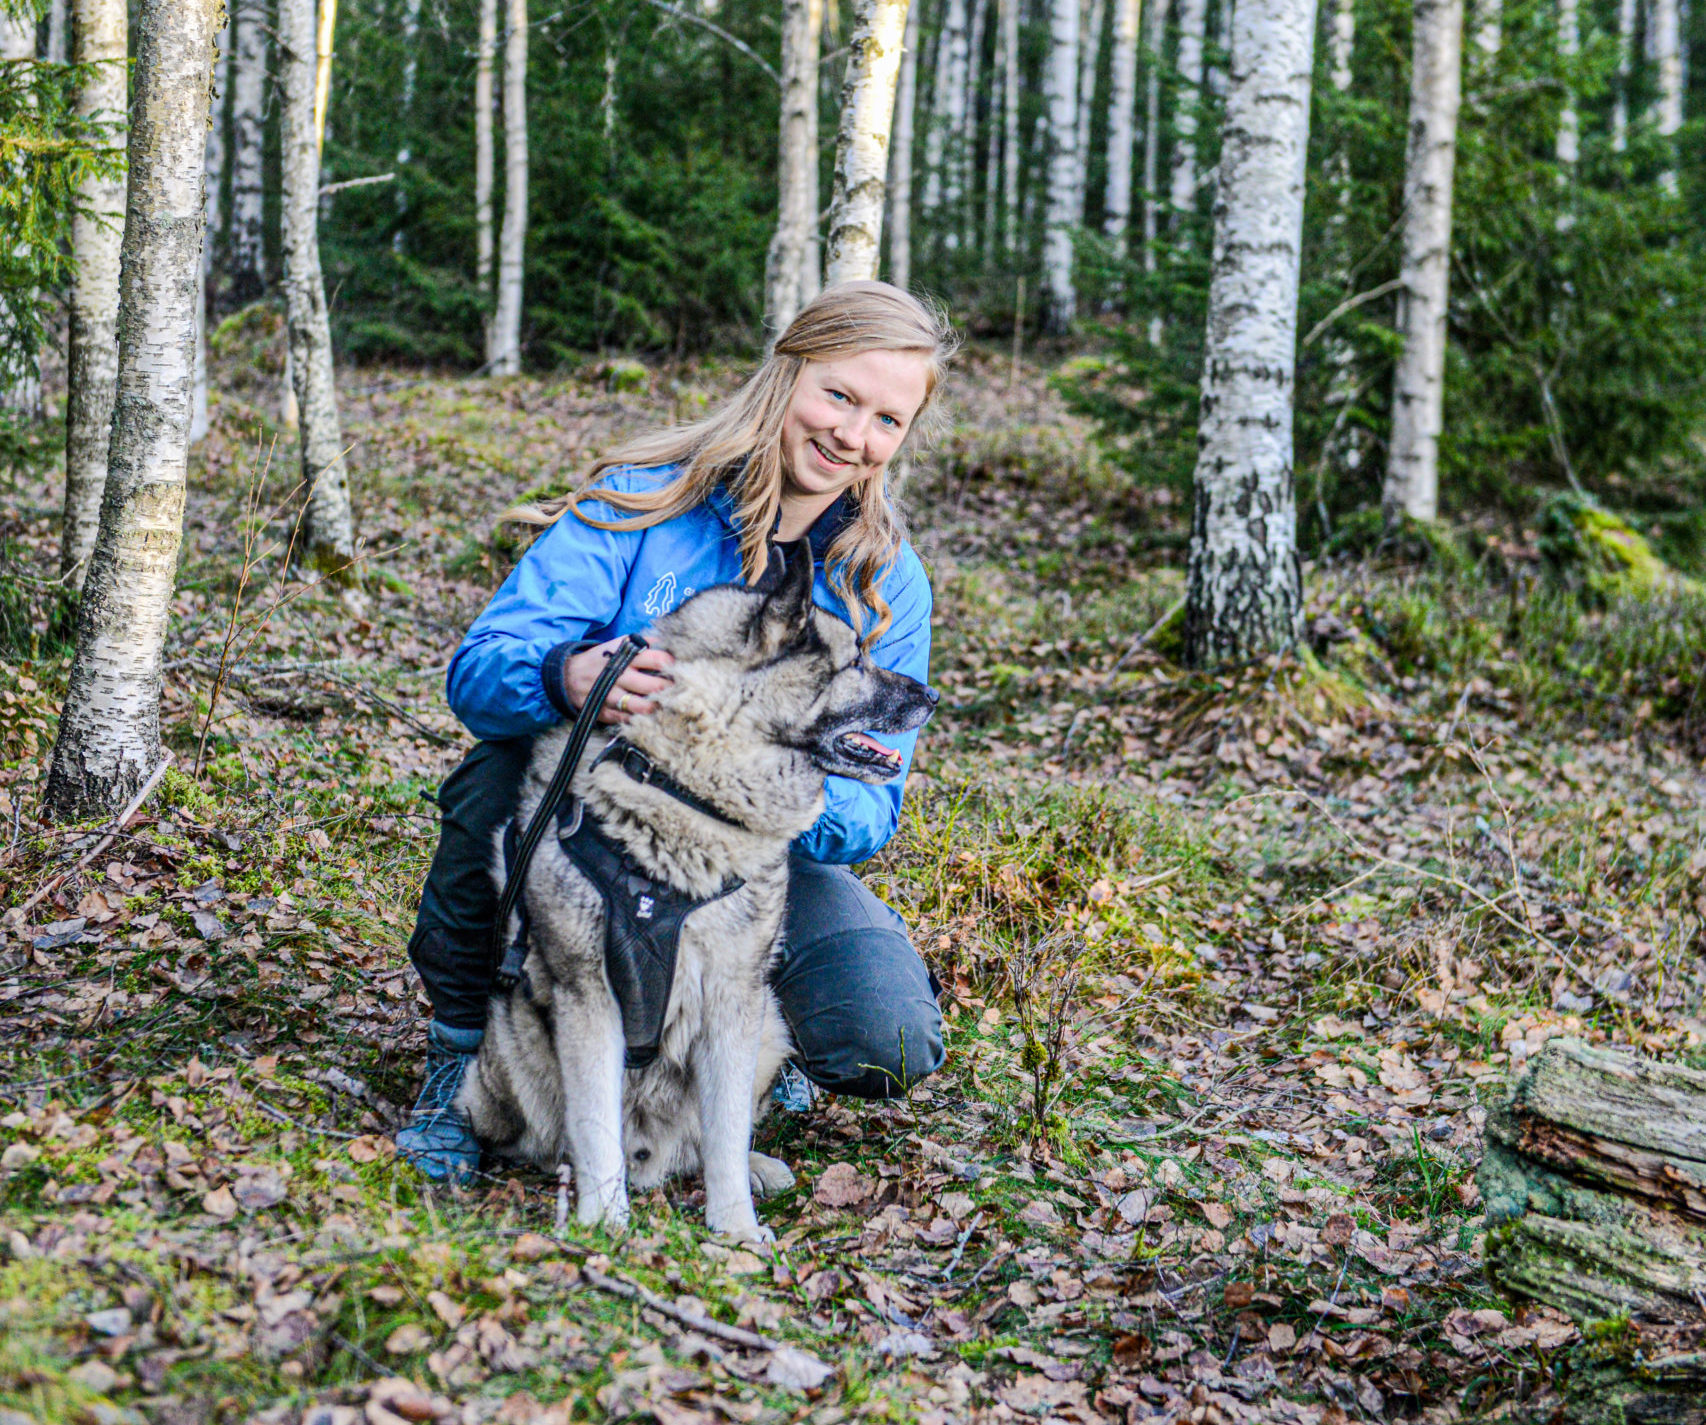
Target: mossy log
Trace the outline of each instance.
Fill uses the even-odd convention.
[[[1487,1210],[1486,1268],[1493,1285],[1506,1295],[1562,1308],[1580,1325],[1586,1342],[1575,1371],[1568,1419],[1594,1425],[1706,1425],[1706,1256],[1706,1074],[1561,1039],[1550,1041],[1518,1078],[1508,1102],[1489,1116],[1479,1182]]]

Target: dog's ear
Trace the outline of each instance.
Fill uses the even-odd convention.
[[[813,608],[814,564],[808,540],[802,539],[776,548],[772,558],[784,561],[780,576],[768,590],[753,625],[754,639],[766,653],[775,654],[803,638],[809,629]]]

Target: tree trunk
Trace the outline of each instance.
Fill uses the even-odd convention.
[[[1020,77],[1020,24],[1022,0],[1002,0],[1002,18],[1005,68],[1003,79],[1003,150],[1004,246],[1016,263],[1019,250],[1019,219],[1021,210]]]
[[[1131,187],[1136,95],[1137,60],[1142,0],[1114,0],[1112,66],[1108,150],[1108,173],[1104,206],[1104,233],[1120,248],[1131,216]]]
[[[1679,0],[1651,0],[1648,22],[1657,93],[1651,113],[1655,130],[1662,139],[1672,140],[1681,128],[1683,117],[1683,69],[1680,33]],[[1661,175],[1661,185],[1673,195],[1678,191],[1675,170],[1668,170]]]
[[[829,215],[824,285],[875,278],[877,272],[891,125],[907,20],[908,0],[855,0],[842,93],[833,194]]]
[[[221,11],[221,28],[215,37],[216,60],[205,149],[205,216],[197,306],[196,346],[190,436],[192,446],[205,437],[209,428],[208,355],[209,288],[214,270],[213,256],[221,230],[221,194],[226,155],[222,102],[228,100],[230,64],[230,28],[228,11]]]
[[[317,238],[319,168],[314,119],[316,25],[313,0],[279,0],[277,29],[282,97],[282,232],[291,382],[298,410],[302,481],[307,493],[300,554],[303,563],[327,573],[346,567],[354,552],[353,516],[334,386],[333,358]]]
[[[1555,151],[1558,162],[1568,168],[1574,166],[1579,157],[1579,124],[1572,79],[1580,48],[1578,0],[1558,0],[1558,49],[1562,67],[1566,72],[1566,84],[1555,142]]]
[[[1162,53],[1167,0],[1151,0],[1144,24],[1145,80],[1145,120],[1143,170],[1143,217],[1144,269],[1148,274],[1156,272],[1159,225],[1160,95]]]
[[[266,261],[263,216],[263,166],[269,13],[265,0],[244,0],[236,9],[232,91],[232,189],[227,268],[230,282],[230,300],[236,307],[248,304],[264,294],[266,287]]]
[[[0,60],[29,62],[36,59],[36,25],[34,19],[0,10]],[[0,386],[0,408],[15,411],[28,420],[40,419],[41,414],[41,383],[33,352],[28,372]],[[0,326],[9,320],[0,314]]]
[[[67,390],[66,485],[60,568],[72,588],[81,590],[99,526],[118,369],[117,328],[121,245],[124,237],[125,177],[121,174],[111,179],[86,178],[79,192],[79,210],[73,218],[72,245],[75,267],[70,296]],[[123,140],[127,101],[127,0],[78,0],[73,26],[76,63],[95,66],[75,97],[78,117],[117,125],[109,141],[115,146]]]
[[[1076,299],[1073,269],[1073,236],[1078,217],[1078,171],[1080,152],[1076,129],[1079,28],[1079,0],[1050,0],[1050,47],[1044,89],[1048,128],[1048,175],[1043,254],[1044,282],[1043,327],[1052,334],[1068,332],[1075,315]]]
[[[1483,63],[1489,63],[1498,56],[1502,48],[1502,0],[1476,0],[1474,38]]]
[[[408,191],[404,172],[412,161],[412,151],[407,139],[411,129],[418,77],[418,39],[421,8],[421,0],[405,0],[401,40],[404,52],[400,123],[403,139],[398,149],[395,162],[396,179],[394,185],[398,225],[393,234],[393,252],[401,253],[405,247],[404,227],[408,212]],[[489,121],[490,77],[488,60],[487,95],[488,125]]]
[[[979,86],[985,40],[986,21],[993,0],[968,0],[970,23],[964,110],[959,138],[960,187],[965,199],[961,208],[960,237],[966,247],[977,247],[977,230],[974,175],[979,125]]]
[[[1003,224],[1001,201],[1002,147],[1002,123],[1006,66],[1005,12],[1012,0],[990,0],[994,10],[994,50],[989,76],[985,123],[986,139],[984,173],[985,186],[982,235],[982,249],[986,267],[998,268],[1002,249]],[[912,8],[917,9],[922,0],[916,0]]]
[[[826,0],[809,0],[815,80],[807,96],[807,127],[811,137],[809,180],[801,191],[804,234],[799,273],[799,302],[802,307],[814,298],[822,288],[820,224],[821,139],[820,100],[822,77],[821,50]]]
[[[1082,26],[1079,51],[1079,68],[1077,88],[1077,112],[1075,128],[1080,159],[1077,169],[1076,221],[1081,225],[1087,222],[1087,185],[1093,108],[1101,40],[1106,14],[1106,0],[1085,0],[1080,16]]]
[[[50,0],[47,15],[47,29],[45,57],[49,63],[61,64],[66,62],[69,54],[69,0]]]
[[[1291,647],[1300,631],[1302,596],[1296,537],[1292,430],[1297,303],[1315,22],[1313,0],[1240,0],[1232,22],[1231,84],[1226,110],[1217,194],[1185,611],[1185,658],[1190,667],[1212,666]]]
[[[1179,32],[1177,66],[1179,83],[1174,120],[1175,139],[1170,190],[1170,202],[1176,227],[1182,217],[1195,211],[1197,191],[1197,158],[1195,137],[1198,125],[1198,113],[1204,77],[1204,48],[1206,17],[1206,0],[1176,0]]]
[[[1396,329],[1402,343],[1394,378],[1392,427],[1382,505],[1389,521],[1403,515],[1428,521],[1436,517],[1438,500],[1438,438],[1442,427],[1453,178],[1461,81],[1462,0],[1415,0],[1411,96],[1405,189],[1409,202],[1404,221]]]
[[[1565,1418],[1700,1422],[1706,1390],[1706,1360],[1676,1340],[1696,1335],[1706,1311],[1706,1074],[1564,1039],[1552,1039],[1518,1077],[1509,1102],[1489,1115],[1478,1181],[1487,1212],[1487,1274],[1494,1287],[1511,1297],[1544,1303],[1565,1310],[1585,1330],[1619,1323],[1618,1349],[1577,1363]]]
[[[801,275],[810,236],[808,229],[815,206],[818,171],[817,95],[819,79],[820,36],[813,18],[822,14],[814,0],[782,0],[781,93],[778,175],[778,215],[766,262],[765,324],[772,340],[786,329],[803,304]]]
[[[493,229],[492,199],[494,174],[493,91],[493,70],[497,41],[496,12],[497,0],[479,0],[474,100],[475,108],[475,174],[476,280],[483,302],[489,303],[492,299]],[[485,347],[488,359],[491,351],[491,316],[489,307],[485,320]]]
[[[505,143],[505,193],[498,259],[498,285],[489,364],[494,375],[516,375],[521,371],[521,320],[523,300],[525,230],[527,221],[529,157],[526,112],[526,80],[528,37],[527,0],[508,0],[503,82],[503,108]]]
[[[890,217],[888,226],[889,260],[889,279],[893,285],[909,291],[911,280],[911,234],[913,154],[921,12],[924,0],[912,0],[908,6],[902,58],[897,85],[894,124],[891,146],[888,201]]]
[[[1346,235],[1352,200],[1348,151],[1342,144],[1329,159],[1331,199],[1327,247],[1334,265],[1334,279],[1348,290],[1352,256],[1346,249]],[[1349,94],[1352,86],[1356,23],[1355,0],[1335,0],[1329,35],[1331,85],[1340,96]],[[1354,399],[1356,383],[1352,347],[1337,328],[1329,337],[1328,362],[1333,372],[1328,407],[1337,410]],[[1323,456],[1340,456],[1346,469],[1360,469],[1362,457],[1362,430],[1341,419],[1336,419]]]
[[[162,650],[176,572],[184,507],[197,289],[203,228],[204,147],[218,0],[140,0],[134,111],[128,145],[129,183],[122,259],[117,390],[99,532],[79,607],[76,649],[43,802],[49,815],[61,821],[117,811],[140,789],[161,760],[159,717]]]
[[[1618,0],[1617,19],[1617,74],[1614,97],[1612,123],[1612,150],[1621,153],[1627,150],[1629,111],[1629,93],[1633,70],[1632,59],[1633,40],[1636,26],[1636,0]]]
[[[930,122],[926,135],[924,211],[934,219],[938,228],[952,229],[958,218],[949,195],[952,179],[951,170],[963,112],[963,74],[967,45],[967,14],[965,0],[946,0],[936,47]]]

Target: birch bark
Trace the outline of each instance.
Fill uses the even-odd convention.
[[[1612,127],[1612,147],[1614,152],[1624,152],[1628,148],[1629,93],[1633,70],[1632,57],[1633,42],[1636,25],[1636,0],[1618,0],[1617,17],[1617,74],[1613,104]]]
[[[1573,168],[1579,157],[1579,123],[1572,80],[1580,46],[1578,0],[1558,0],[1558,50],[1566,76],[1566,85],[1555,142],[1555,153],[1560,164]]]
[[[214,251],[221,231],[221,193],[226,155],[221,105],[228,97],[230,24],[227,11],[221,10],[219,31],[215,36],[216,55],[204,160],[205,184],[204,231],[197,296],[195,360],[190,437],[192,446],[206,436],[209,424],[208,363],[209,286],[212,280]]]
[[[1678,0],[1651,0],[1649,12],[1650,43],[1656,82],[1656,94],[1652,114],[1655,131],[1663,139],[1673,139],[1681,127],[1683,115],[1683,66],[1680,39],[1680,16]],[[1660,183],[1672,196],[1678,191],[1675,170],[1668,170],[1661,175]]]
[[[766,326],[773,339],[786,329],[803,304],[801,275],[808,247],[810,214],[814,209],[818,174],[816,99],[818,93],[820,36],[813,19],[822,12],[814,0],[782,0],[781,95],[778,174],[778,215],[766,262]]]
[[[1144,24],[1145,86],[1145,119],[1143,169],[1143,216],[1144,270],[1150,274],[1156,272],[1159,225],[1160,88],[1163,33],[1168,0],[1151,0]]]
[[[1502,0],[1476,0],[1474,38],[1482,63],[1488,63],[1497,58],[1502,48]]]
[[[1002,223],[1000,199],[1002,164],[1002,125],[1004,85],[1006,68],[1004,15],[1010,0],[990,0],[994,13],[994,50],[989,76],[985,123],[987,139],[985,150],[982,249],[986,265],[992,267],[998,266],[1002,243]],[[915,0],[912,10],[919,8],[920,0]]]
[[[72,232],[72,248],[76,263],[70,294],[67,389],[66,484],[60,567],[71,588],[81,590],[99,525],[118,372],[117,328],[121,245],[124,237],[125,179],[122,173],[111,179],[89,178],[81,186]],[[78,0],[72,28],[76,62],[93,66],[75,98],[78,117],[114,125],[109,142],[116,147],[124,142],[127,102],[128,9],[126,0]]]
[[[824,285],[875,278],[880,248],[884,193],[893,110],[907,19],[908,0],[855,0],[842,93],[833,195],[829,214]]]
[[[217,0],[140,0],[134,111],[128,145],[129,181],[120,285],[118,383],[99,533],[79,607],[76,649],[44,798],[47,814],[60,821],[119,810],[160,763],[159,714],[162,651],[181,540],[190,413],[195,301],[203,227],[204,146]]]
[[[1175,137],[1170,189],[1170,202],[1176,227],[1181,216],[1193,212],[1196,204],[1197,182],[1196,136],[1198,125],[1198,110],[1204,79],[1206,0],[1176,0],[1179,33],[1177,67],[1179,81],[1174,120]]]
[[[394,184],[398,223],[392,239],[393,251],[401,253],[405,246],[404,224],[408,214],[408,194],[403,172],[412,161],[412,151],[408,141],[412,120],[418,76],[418,40],[421,0],[405,0],[401,38],[404,51],[400,121],[403,135],[395,160],[397,178]]]
[[[820,225],[820,141],[821,137],[820,106],[822,83],[821,47],[825,16],[825,0],[809,0],[814,67],[818,80],[813,83],[807,96],[807,127],[811,137],[809,180],[802,190],[804,236],[799,273],[801,307],[812,300],[822,288]]]
[[[979,124],[979,87],[987,19],[993,0],[969,0],[969,35],[964,109],[959,137],[958,155],[959,183],[963,198],[959,230],[962,242],[969,248],[975,248],[977,243],[974,172]]]
[[[1107,184],[1104,205],[1104,233],[1121,246],[1131,214],[1137,62],[1142,0],[1114,0]]]
[[[497,299],[489,364],[494,375],[516,375],[521,371],[521,321],[523,301],[525,235],[527,220],[529,154],[526,109],[526,79],[528,44],[527,0],[508,0],[503,83],[505,150],[505,193],[498,259]]]
[[[1442,427],[1447,306],[1457,119],[1461,92],[1462,0],[1415,0],[1411,94],[1399,297],[1396,328],[1402,344],[1394,378],[1392,429],[1382,503],[1389,520],[1405,515],[1424,520],[1436,518],[1438,503],[1437,441]]]
[[[303,563],[329,573],[347,564],[354,552],[353,515],[334,386],[333,357],[317,237],[319,167],[315,128],[316,36],[314,0],[279,0],[277,35],[282,98],[281,137],[283,274],[289,343],[289,370],[298,416],[302,481],[307,494],[301,543]]]
[[[70,12],[68,0],[50,0],[47,13],[48,28],[46,37],[45,58],[49,63],[60,64],[66,62],[69,52],[69,41],[68,28]]]
[[[1079,156],[1077,169],[1076,220],[1080,225],[1086,221],[1087,186],[1093,105],[1101,41],[1106,15],[1106,0],[1085,0],[1080,15],[1081,24],[1075,129]]]
[[[266,261],[263,215],[263,166],[269,15],[265,0],[245,0],[235,7],[235,36],[232,84],[232,192],[227,267],[230,283],[230,299],[236,307],[252,302],[264,293],[266,285]]]
[[[920,22],[923,0],[912,0],[908,6],[902,56],[897,86],[890,160],[888,201],[890,217],[888,228],[889,260],[889,281],[903,290],[909,290],[911,281],[911,228],[914,121],[916,103]]]
[[[492,297],[493,231],[492,199],[494,171],[493,94],[493,72],[497,41],[496,12],[497,0],[479,0],[474,99],[475,107],[475,174],[476,278],[483,302],[489,303]],[[489,307],[484,320],[486,353],[489,359],[491,346],[491,315]]]
[[[1043,326],[1048,333],[1061,334],[1069,329],[1075,315],[1076,295],[1073,277],[1073,232],[1078,219],[1078,170],[1080,154],[1076,130],[1079,29],[1079,0],[1050,0],[1050,46],[1045,78],[1044,94],[1047,113],[1048,173],[1043,252],[1044,285]]]
[[[1293,481],[1292,409],[1297,306],[1314,32],[1313,0],[1240,0],[1231,27],[1231,73],[1215,206],[1215,228],[1185,613],[1185,657],[1190,666],[1209,666],[1290,648],[1299,634],[1302,601]]]
[[[953,178],[952,169],[963,117],[963,80],[967,50],[967,13],[965,0],[946,0],[943,11],[942,26],[936,47],[931,118],[925,141],[925,212],[932,216],[942,215],[939,227],[946,228],[945,241],[959,218],[952,197]]]
[[[1006,251],[1010,254],[1018,253],[1018,229],[1021,206],[1020,186],[1021,168],[1020,118],[1020,11],[1022,0],[1003,0],[1002,16],[1005,69],[1003,79],[1003,185],[1005,214],[1004,233]]]

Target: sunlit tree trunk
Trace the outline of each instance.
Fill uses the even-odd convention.
[[[210,117],[205,147],[205,208],[200,280],[197,298],[196,344],[190,440],[193,445],[205,436],[209,426],[208,355],[209,288],[213,277],[215,252],[221,229],[221,190],[226,154],[221,108],[228,96],[230,34],[229,11],[221,11],[221,30],[215,35],[216,57]]]
[[[1457,119],[1461,88],[1462,0],[1415,0],[1410,114],[1397,329],[1401,347],[1394,378],[1392,427],[1382,503],[1388,518],[1435,519],[1438,505],[1438,438],[1442,428],[1448,287]]]
[[[1618,0],[1617,15],[1617,75],[1613,104],[1612,129],[1612,147],[1615,152],[1623,152],[1627,150],[1629,115],[1629,93],[1633,70],[1633,43],[1636,24],[1636,0]]]
[[[1502,8],[1503,0],[1475,0],[1474,17],[1474,38],[1481,63],[1489,63],[1498,56],[1502,48]]]
[[[813,137],[810,164],[810,180],[802,191],[802,207],[805,238],[801,251],[799,274],[800,306],[804,305],[816,297],[822,287],[822,259],[820,229],[821,134],[820,107],[823,79],[821,52],[826,0],[809,0],[811,30],[818,78],[807,96],[807,127]]]
[[[58,821],[118,811],[160,764],[159,711],[162,653],[181,540],[202,233],[204,150],[217,0],[140,0],[135,93],[128,147],[129,180],[122,256],[117,392],[99,530],[80,601],[76,648],[44,798],[45,810]]]
[[[1560,164],[1571,168],[1579,159],[1579,123],[1573,87],[1567,78],[1563,105],[1560,112],[1559,124],[1555,139],[1555,153]],[[1563,67],[1571,76],[1580,51],[1578,0],[1557,0],[1558,48]]]
[[[920,20],[924,0],[912,0],[908,7],[902,57],[897,86],[889,171],[888,205],[889,281],[904,290],[910,288],[912,244],[911,234],[914,121],[916,106]]]
[[[854,0],[845,76],[842,90],[833,195],[829,214],[824,279],[826,286],[877,276],[890,133],[907,17],[908,0]]]
[[[236,6],[232,86],[232,195],[226,268],[230,284],[230,300],[238,307],[256,299],[266,290],[266,261],[263,216],[263,162],[269,32],[269,8],[264,0],[243,0]]]
[[[489,363],[494,375],[516,375],[521,371],[521,324],[523,301],[525,231],[527,223],[529,158],[526,107],[526,80],[528,45],[527,0],[508,0],[504,51],[503,106],[505,145],[505,193],[498,259],[497,295]]]
[[[492,201],[494,176],[493,78],[497,38],[497,0],[479,0],[475,77],[475,182],[476,280],[483,301],[489,303],[492,297],[493,235]],[[489,358],[491,343],[491,314],[489,308],[485,320],[485,347]]]
[[[1195,209],[1198,179],[1196,137],[1204,71],[1206,0],[1177,0],[1179,38],[1177,64],[1179,84],[1174,125],[1175,138],[1170,189],[1170,203],[1176,223]]]
[[[1297,640],[1303,599],[1296,543],[1292,429],[1297,305],[1314,31],[1313,0],[1240,0],[1231,27],[1231,73],[1215,206],[1214,238],[1185,611],[1185,657],[1191,666],[1210,666],[1288,648]]]
[[[818,169],[817,95],[819,80],[820,35],[814,20],[822,11],[813,0],[784,0],[782,14],[780,134],[778,156],[778,215],[766,262],[766,327],[773,338],[785,330],[803,304],[801,274],[810,237],[808,228],[815,210]]]
[[[301,541],[303,562],[327,572],[340,568],[354,556],[353,518],[334,384],[333,356],[317,235],[319,169],[315,125],[316,30],[314,0],[279,0],[277,33],[282,102],[281,131],[283,272],[290,354],[290,374],[298,412],[301,476],[307,497]]]
[[[1075,130],[1079,154],[1076,201],[1077,223],[1086,222],[1087,188],[1093,105],[1101,40],[1106,14],[1106,0],[1084,0],[1080,15],[1081,25]]]
[[[1114,0],[1108,154],[1108,174],[1104,209],[1104,233],[1117,244],[1122,244],[1132,211],[1132,169],[1136,96],[1137,60],[1142,0]]]
[[[117,328],[121,245],[124,237],[125,179],[121,173],[113,178],[87,178],[79,189],[79,208],[73,218],[72,245],[75,269],[70,291],[67,390],[66,480],[60,568],[73,588],[81,589],[99,525],[118,372]],[[126,0],[78,0],[72,28],[76,63],[92,66],[75,99],[79,117],[116,126],[107,142],[123,146],[127,101],[126,65],[128,14]]]
[[[1003,96],[1003,139],[1004,242],[1007,253],[1016,255],[1019,249],[1020,183],[1022,153],[1020,142],[1020,21],[1022,0],[1002,0],[1002,16],[1004,55]]]
[[[967,12],[965,0],[946,0],[936,47],[931,114],[925,142],[925,181],[924,208],[947,246],[956,246],[958,214],[952,194],[955,186],[953,173],[964,112],[964,78],[967,54]]]
[[[1656,84],[1656,94],[1652,114],[1655,131],[1662,139],[1673,140],[1683,122],[1683,68],[1679,0],[1651,0],[1648,18],[1651,50]],[[1663,188],[1674,194],[1678,189],[1674,170],[1667,170],[1660,179]]]
[[[1344,250],[1352,200],[1349,154],[1342,143],[1327,160],[1332,203],[1327,247],[1334,265],[1333,280],[1343,283],[1349,282],[1349,254]],[[1341,97],[1349,93],[1354,79],[1352,66],[1356,33],[1355,0],[1334,0],[1329,29],[1330,83]],[[1355,376],[1352,347],[1336,327],[1329,337],[1328,359],[1332,375],[1328,405],[1336,412],[1355,397]],[[1338,419],[1329,454],[1340,454],[1347,469],[1359,469],[1362,457],[1361,431]]]
[[[1079,216],[1078,199],[1079,136],[1076,131],[1079,30],[1079,0],[1050,0],[1050,46],[1043,93],[1047,112],[1048,169],[1043,256],[1044,295],[1043,322],[1045,330],[1057,334],[1068,331],[1075,315],[1076,301],[1073,268],[1073,232]]]

